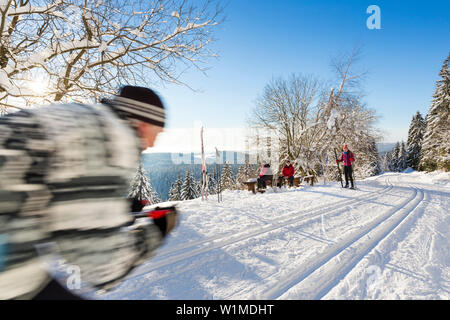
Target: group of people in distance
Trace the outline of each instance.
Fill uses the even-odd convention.
[[[258,189],[266,189],[266,182],[273,179],[273,172],[269,164],[265,162],[262,162],[261,170],[257,179],[257,183]],[[295,170],[293,166],[290,161],[287,161],[285,165],[282,170],[282,176],[279,177],[277,185],[280,186],[285,179],[289,181],[289,186],[292,187],[294,182],[294,178]]]
[[[355,160],[354,154],[350,151],[347,144],[344,144],[342,153],[340,158],[336,159],[336,163],[344,162],[344,172],[345,180],[346,184],[344,188],[349,188],[349,180],[351,183],[351,188],[354,188],[353,171],[352,164]],[[257,179],[257,185],[258,189],[266,189],[266,182],[269,180],[273,180],[273,172],[270,166],[270,164],[263,161],[262,164],[261,170]],[[288,181],[290,187],[293,187],[295,170],[294,167],[288,159],[282,170],[282,174],[283,175],[279,176],[277,184],[280,188],[284,181]]]

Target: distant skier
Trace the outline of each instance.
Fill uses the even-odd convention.
[[[271,167],[270,169],[270,164],[263,162],[262,163],[261,170],[258,177],[257,181],[258,189],[265,189],[266,187],[266,181],[268,180],[272,180],[273,178],[273,173]]]
[[[114,287],[135,268],[152,257],[176,219],[174,210],[162,210],[154,223],[133,226],[133,217],[128,213],[132,210],[138,210],[146,203],[133,203],[133,208],[126,198],[130,180],[138,166],[141,151],[153,145],[157,135],[163,130],[165,119],[164,107],[159,97],[149,88],[124,86],[118,95],[100,104],[88,105],[74,103],[53,105],[19,111],[0,118],[0,248],[6,248],[0,256],[0,299],[79,299],[71,290],[81,289],[68,280],[59,282],[53,279],[55,270],[45,267],[42,262],[61,258],[71,271],[78,270],[70,279],[89,284],[96,289],[108,289]]]
[[[283,167],[282,171],[282,175],[279,179],[280,183],[280,187],[283,180],[284,179],[288,179],[290,188],[291,187],[293,187],[294,178],[295,170],[290,161],[287,161],[285,166]]]
[[[355,160],[354,154],[350,151],[347,144],[344,144],[343,148],[343,152],[339,160],[336,160],[336,163],[343,162],[344,162],[344,170],[345,180],[346,184],[345,184],[344,188],[348,188],[349,186],[348,181],[349,183],[349,179],[351,183],[351,189],[354,189],[353,172],[352,164]]]

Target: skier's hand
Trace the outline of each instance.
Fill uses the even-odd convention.
[[[148,210],[144,210],[134,216],[141,218],[132,225],[128,227],[128,231],[135,235],[136,241],[135,245],[138,255],[135,262],[134,260],[132,265],[137,266],[149,260],[154,256],[156,251],[162,244],[165,238],[173,229],[177,223],[177,213],[175,207],[164,207],[166,208],[157,207]]]
[[[162,233],[163,237],[165,237],[173,230],[177,223],[177,214],[176,207],[172,207],[160,208],[158,207],[151,211],[147,212],[148,217],[153,219],[154,224],[159,228]]]
[[[138,213],[133,213],[134,221],[138,218],[148,218],[152,220],[154,225],[158,227],[161,232],[163,237],[165,237],[173,230],[177,223],[177,213],[175,205],[170,207],[163,207],[165,208],[158,207],[148,210],[144,210]]]

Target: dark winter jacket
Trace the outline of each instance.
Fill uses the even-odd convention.
[[[287,177],[294,176],[294,167],[291,165],[287,166],[287,165],[283,167],[282,173],[283,177]]]
[[[344,162],[344,166],[351,166],[353,161],[355,161],[354,155],[350,150],[347,152],[343,152],[340,159],[340,162]]]
[[[130,221],[130,205],[126,198],[129,182],[138,166],[139,152],[139,141],[131,128],[104,105],[67,104],[20,111],[0,118],[0,252],[0,299],[31,298],[49,281],[48,269],[44,268],[42,262],[55,257],[64,259],[67,266],[76,266],[80,272],[80,280],[98,288],[110,288],[129,273],[132,269],[154,254],[154,249],[160,245],[162,236],[155,225],[144,226],[142,230],[130,230],[127,226]],[[43,245],[54,249],[39,250]]]

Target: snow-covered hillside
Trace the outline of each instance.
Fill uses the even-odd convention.
[[[112,292],[95,294],[92,298],[101,299],[450,299],[450,293],[450,181],[449,173],[435,173],[429,174],[411,172],[407,173],[388,173],[357,182],[358,190],[341,189],[336,183],[293,189],[254,195],[246,191],[228,191],[223,194],[223,202],[219,203],[214,195],[204,202],[199,199],[178,203],[181,222],[154,259],[140,267]]]

